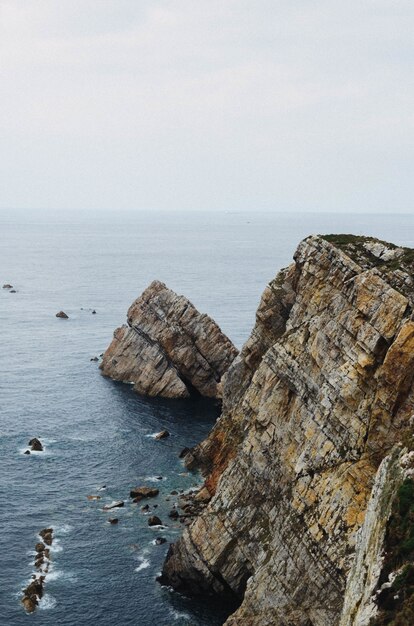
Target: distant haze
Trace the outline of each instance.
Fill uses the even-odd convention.
[[[25,209],[33,215],[38,208],[53,210],[213,210],[413,212],[414,90],[414,5],[412,0],[57,0],[0,0],[0,210]]]

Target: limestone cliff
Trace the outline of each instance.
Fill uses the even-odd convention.
[[[336,626],[340,621],[348,575],[354,561],[356,537],[362,525],[379,465],[394,445],[406,436],[414,406],[414,377],[413,266],[414,252],[368,238],[345,236],[310,237],[300,243],[291,266],[281,272],[266,288],[259,307],[254,331],[224,378],[223,414],[206,441],[197,446],[187,458],[188,465],[202,467],[211,500],[169,553],[160,580],[186,593],[209,593],[238,598],[241,606],[227,621],[226,626]]]
[[[131,306],[128,311],[128,324],[116,329],[113,340],[104,354],[101,366],[102,373],[116,380],[133,383],[135,390],[139,393],[151,396],[176,397],[188,397],[193,390],[207,397],[221,397],[221,381],[224,374],[237,354],[237,350],[216,324],[209,316],[202,314],[184,297],[178,295],[158,281],[154,281]]]

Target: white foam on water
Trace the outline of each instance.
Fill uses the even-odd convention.
[[[190,620],[191,618],[191,616],[189,614],[175,610],[171,609],[170,612],[172,616],[175,620],[181,619]]]
[[[144,558],[145,557],[139,557],[140,563],[135,569],[136,572],[142,571],[142,570],[147,568],[150,566],[150,562],[149,560]]]
[[[146,476],[143,480],[149,482],[154,482],[159,483],[166,479],[166,477],[159,477],[159,475],[154,475],[150,476]]]
[[[40,599],[38,607],[41,610],[47,610],[52,609],[56,606],[57,602],[55,598],[51,595],[47,593]]]
[[[148,527],[153,530],[163,530],[168,528],[169,527],[164,525],[160,524],[162,525],[156,525]]]
[[[154,433],[144,435],[146,436],[146,437],[155,439],[155,438],[159,433],[159,431]]]
[[[72,526],[68,524],[63,524],[61,525],[53,526],[54,530],[54,533],[61,534],[68,534],[73,530],[73,526]]]
[[[51,552],[61,552],[63,551],[63,547],[60,544],[60,543],[59,539],[55,538],[53,538],[53,541],[51,546],[50,547],[48,546]]]

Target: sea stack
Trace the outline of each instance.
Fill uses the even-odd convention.
[[[207,439],[185,456],[185,462],[203,470],[210,501],[169,551],[160,581],[186,594],[229,597],[240,606],[226,621],[226,626],[358,626],[390,623],[382,619],[388,610],[392,618],[410,602],[411,564],[414,557],[414,521],[414,451],[413,432],[414,398],[414,251],[366,237],[342,236],[312,236],[301,242],[289,267],[281,271],[265,289],[252,334],[224,377],[223,413]]]
[[[209,316],[202,314],[183,296],[178,295],[161,282],[155,280],[131,306],[128,311],[127,324],[115,330],[112,342],[104,354],[100,367],[103,374],[117,380],[134,384],[134,390],[143,395],[173,398],[187,398],[194,392],[206,397],[220,398],[222,391],[222,379],[237,354],[236,348]]]

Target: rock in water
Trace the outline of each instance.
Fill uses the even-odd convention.
[[[141,487],[137,487],[131,490],[130,493],[130,497],[136,499],[136,501],[138,501],[142,499],[151,497],[155,497],[159,494],[159,490],[155,488],[147,487],[143,486]]]
[[[105,511],[110,510],[114,508],[119,508],[124,506],[124,502],[122,501],[114,501],[109,504],[103,506],[103,510]]]
[[[148,520],[148,525],[151,526],[155,526],[162,525],[162,522],[159,517],[155,516],[151,516]]]
[[[57,318],[66,319],[68,319],[68,315],[63,311],[59,311],[56,315]]]
[[[39,439],[35,437],[30,440],[28,444],[31,448],[32,451],[43,451],[43,446]]]
[[[11,284],[5,283],[7,284],[4,284],[2,288],[5,289],[13,289],[13,286]]]
[[[155,439],[158,440],[166,438],[170,436],[170,435],[169,431],[165,430],[163,430],[161,431],[155,435]]]
[[[154,281],[131,306],[128,311],[128,324],[116,329],[112,342],[104,354],[100,367],[103,374],[117,380],[134,383],[134,389],[139,393],[151,396],[176,397],[188,397],[193,390],[206,397],[221,397],[221,379],[237,354],[237,350],[212,319],[206,315],[201,313],[184,297],[176,294],[159,281]]]
[[[264,291],[252,334],[226,374],[223,392],[223,412],[208,438],[191,452],[191,463],[203,470],[211,499],[168,553],[160,581],[188,594],[232,595],[241,605],[226,622],[226,626],[305,626],[338,626],[344,604],[346,613],[340,626],[361,626],[369,621],[358,621],[354,615],[365,613],[361,603],[371,601],[381,569],[380,553],[390,496],[396,492],[395,480],[386,480],[387,469],[379,464],[399,441],[412,441],[414,394],[414,251],[362,237],[342,236],[311,237],[300,243],[291,266],[280,272]],[[403,492],[411,494],[408,507],[414,506],[414,480]],[[389,493],[370,495],[374,483],[376,491],[391,489]],[[412,527],[401,518],[401,532]],[[358,536],[356,567],[351,570]],[[401,553],[396,552],[395,563],[401,563]],[[385,521],[376,524],[374,512]],[[368,525],[358,534],[366,516]],[[411,549],[412,541],[403,545],[405,550]],[[401,501],[395,515],[401,515]]]

